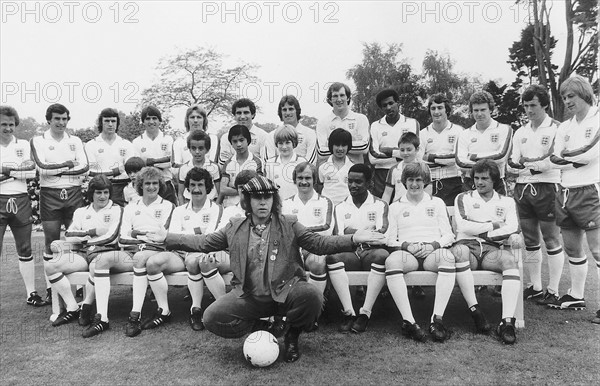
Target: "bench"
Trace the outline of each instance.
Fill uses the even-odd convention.
[[[404,277],[407,285],[412,286],[435,286],[437,278],[437,274],[433,272],[416,271],[405,274]],[[493,286],[502,284],[502,274],[489,271],[473,271],[474,284],[478,286],[482,285]],[[348,271],[349,284],[352,286],[367,286],[368,271]],[[111,285],[132,285],[133,276],[133,272],[111,274]],[[188,278],[187,272],[178,272],[165,276],[169,285],[173,285],[186,286]],[[72,285],[85,285],[88,279],[88,272],[77,272],[66,275]],[[520,295],[515,315],[517,328],[525,328],[524,320],[523,299]],[[230,273],[223,275],[225,283],[229,285],[233,275]]]

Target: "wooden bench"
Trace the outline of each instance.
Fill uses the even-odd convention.
[[[410,286],[435,286],[437,278],[437,273],[421,271],[416,271],[404,274],[406,284]],[[502,284],[502,274],[489,271],[473,271],[474,284],[478,286],[480,285],[493,286]],[[367,286],[368,271],[347,271],[350,286]],[[132,285],[133,276],[133,272],[111,274],[111,285]],[[179,272],[165,276],[169,285],[173,285],[186,286],[188,277],[187,272]],[[88,272],[78,272],[66,275],[72,285],[85,285],[88,278]],[[520,295],[515,315],[517,328],[522,328],[525,326],[524,319],[523,300]],[[229,285],[233,275],[230,273],[223,275],[225,283]]]

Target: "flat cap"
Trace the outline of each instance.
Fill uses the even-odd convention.
[[[278,192],[278,186],[270,180],[262,176],[257,176],[252,179],[247,183],[241,187],[242,191],[251,194],[273,194]]]

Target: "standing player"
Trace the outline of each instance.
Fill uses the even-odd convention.
[[[348,197],[348,186],[347,181],[348,177],[348,173],[353,164],[349,157],[347,156],[349,151],[352,147],[352,135],[347,131],[341,128],[337,128],[331,133],[328,140],[329,149],[332,154],[326,161],[319,166],[318,173],[319,188],[317,190],[324,196],[330,199],[334,206],[340,203]]]
[[[585,233],[589,248],[595,260],[600,280],[600,201],[600,164],[599,160],[600,144],[600,116],[591,85],[582,76],[574,76],[561,83],[560,92],[566,107],[573,117],[560,125],[556,135],[553,155],[550,160],[561,169],[561,188],[557,195],[556,206],[556,221],[562,232],[565,252],[569,259],[569,268],[571,280],[571,286],[568,292],[550,306],[559,309],[585,309],[584,291],[588,265],[583,246],[583,237]],[[600,324],[600,309],[592,322]]]
[[[523,268],[529,273],[530,284],[524,291],[524,299],[535,299],[540,304],[548,305],[558,299],[558,289],[564,263],[564,256],[560,240],[560,232],[555,222],[555,199],[560,181],[560,171],[554,167],[550,161],[558,123],[546,114],[546,109],[551,101],[546,89],[538,85],[531,85],[522,94],[522,103],[530,122],[516,131],[513,140],[512,152],[508,161],[509,170],[518,175],[514,192],[514,196],[519,214],[520,225],[523,232],[526,250]],[[549,281],[546,292],[543,291],[541,274],[542,268],[542,254],[540,242],[540,230],[544,241],[548,255]]]
[[[493,190],[501,183],[499,167],[492,160],[484,159],[475,163],[471,169],[471,178],[475,185],[476,190],[465,192],[458,195],[455,201],[455,215],[457,227],[457,241],[451,251],[458,261],[470,260],[472,269],[492,271],[502,273],[503,277],[501,292],[502,302],[502,320],[497,329],[497,334],[504,343],[512,344],[516,341],[515,320],[514,316],[520,292],[521,283],[517,260],[509,250],[500,248],[503,241],[507,239],[513,241],[511,236],[519,232],[519,224],[515,201],[511,198],[499,194]],[[478,327],[481,331],[485,329]]]
[[[349,107],[351,99],[351,92],[349,87],[343,83],[335,82],[329,88],[327,94],[327,103],[334,108],[331,113],[318,121],[316,130],[317,142],[317,150],[319,157],[319,163],[323,163],[324,159],[332,154],[328,141],[330,135],[332,131],[338,128],[343,128],[352,134],[352,146],[349,150],[348,156],[353,163],[364,163],[364,158],[368,152],[369,140],[369,122],[365,115],[351,111]]]
[[[110,259],[119,259],[121,254],[117,245],[118,233],[122,215],[122,207],[113,203],[110,198],[112,189],[111,183],[106,176],[99,175],[92,178],[88,186],[87,196],[91,204],[77,209],[74,214],[73,221],[65,234],[66,241],[57,240],[52,243],[54,257],[45,267],[46,273],[52,285],[53,291],[59,295],[65,303],[66,309],[57,316],[52,325],[57,326],[69,323],[78,318],[81,326],[88,326],[92,313],[92,304],[94,300],[94,260],[103,258]],[[89,277],[86,286],[86,296],[80,309],[73,294],[69,280],[65,275],[75,272],[85,272],[89,270]],[[107,323],[103,328],[109,328]]]
[[[455,158],[457,165],[462,169],[463,191],[475,189],[469,171],[478,160],[489,159],[495,162],[499,168],[501,180],[496,188],[500,194],[506,194],[506,187],[504,179],[506,164],[511,143],[512,131],[511,127],[500,123],[491,118],[495,105],[492,95],[486,91],[480,91],[473,94],[469,100],[469,109],[476,122],[473,126],[465,130],[459,135]]]
[[[31,247],[32,215],[31,204],[27,190],[26,179],[35,178],[35,165],[30,156],[30,146],[28,142],[15,137],[14,132],[20,122],[17,111],[9,106],[0,106],[0,164],[2,171],[0,178],[0,252],[2,249],[4,236],[7,226],[10,226],[15,241],[16,251],[19,258],[19,270],[25,285],[27,296],[26,304],[38,307],[46,305],[35,289],[35,267]]]
[[[162,120],[162,116],[159,110],[153,106],[146,106],[141,113],[141,121],[145,128],[145,132],[133,140],[133,144],[135,155],[143,159],[147,166],[152,166],[157,168],[162,172],[165,188],[161,196],[176,205],[177,197],[174,185],[172,179],[171,166],[173,143],[172,137],[166,135],[161,131],[160,127]]]
[[[428,105],[428,109],[433,121],[432,123],[420,132],[421,149],[424,154],[423,159],[430,166],[432,182],[433,196],[440,197],[447,206],[453,206],[455,198],[458,194],[462,192],[462,183],[459,170],[455,159],[457,139],[464,130],[464,128],[449,121],[448,117],[451,113],[451,105],[449,100],[442,94],[436,94],[429,98]]]
[[[193,132],[200,131],[207,133],[208,123],[207,114],[205,109],[199,105],[191,105],[186,111],[184,122],[184,124],[186,131],[185,137],[181,137],[175,140],[173,144],[173,167],[178,168],[193,158],[193,155],[188,151],[189,147],[187,143],[187,139]],[[216,164],[219,151],[219,138],[214,134],[208,134],[210,138],[212,145],[210,149],[208,149],[207,159]]]
[[[376,95],[376,102],[378,106],[385,114],[381,119],[371,124],[370,133],[369,160],[374,168],[374,181],[372,193],[377,197],[381,198],[385,188],[385,183],[388,171],[398,163],[398,158],[402,158],[398,146],[400,137],[407,132],[411,132],[419,136],[420,125],[415,119],[404,117],[400,112],[400,108],[399,104],[400,100],[399,94],[394,89],[384,89]]]
[[[253,120],[256,114],[256,106],[250,99],[242,98],[233,103],[231,111],[236,121],[237,125],[242,125],[246,127],[250,134],[250,140],[248,140],[248,148],[251,154],[260,159],[264,153],[264,149],[268,134],[262,129],[253,124]],[[225,135],[222,135],[220,141],[219,165],[225,165],[226,162],[235,156],[236,152],[235,147]]]
[[[295,149],[298,144],[298,137],[296,132],[292,126],[284,125],[283,127],[276,130],[274,139],[278,150],[278,155],[268,160],[265,164],[265,176],[279,186],[279,191],[280,197],[284,200],[294,195],[297,191],[293,178],[293,173],[296,166],[301,163],[306,161],[306,159],[297,155]]]
[[[240,171],[245,170],[253,170],[262,175],[263,166],[261,160],[255,155],[249,151],[249,145],[251,141],[251,134],[248,128],[243,125],[236,125],[230,128],[227,138],[230,144],[235,151],[235,155],[225,162],[222,169],[222,175],[220,185],[220,197],[218,202],[222,203],[224,208],[235,205],[239,202],[240,198],[238,190],[234,187],[233,182]]]
[[[30,142],[32,155],[39,173],[40,185],[40,213],[45,239],[44,261],[46,262],[52,259],[51,242],[60,239],[61,226],[70,227],[75,210],[83,205],[83,199],[81,189],[81,183],[89,168],[88,161],[82,142],[78,137],[66,133],[67,124],[70,119],[69,109],[60,104],[52,104],[46,111],[46,119],[50,127],[43,135],[32,138]],[[53,313],[58,313],[58,305],[54,306]],[[48,294],[52,294],[49,287]]]
[[[297,194],[289,198],[283,202],[282,209],[282,214],[294,215],[298,217],[298,221],[305,226],[309,230],[324,235],[331,235],[333,230],[333,204],[329,198],[319,195],[314,189],[314,184],[317,179],[317,168],[312,164],[308,162],[304,162],[297,165],[293,172],[293,179],[297,187]],[[304,250],[300,250],[304,260],[305,268],[310,272],[308,282],[314,284],[323,293],[326,287],[326,263],[324,255],[317,255]]]
[[[284,124],[293,127],[296,132],[298,139],[298,144],[295,150],[298,155],[306,159],[311,163],[316,164],[316,135],[315,131],[299,123],[301,116],[301,110],[299,102],[294,95],[286,95],[281,98],[278,107],[278,116]],[[278,154],[274,138],[275,131],[270,131],[264,149],[265,154],[262,157],[262,159],[268,159],[274,157]]]
[[[90,167],[90,177],[101,174],[106,175],[111,181],[113,190],[111,198],[113,202],[120,206],[124,206],[126,202],[124,197],[123,190],[129,182],[129,177],[126,172],[124,166],[127,160],[134,155],[134,150],[131,142],[122,138],[117,134],[120,123],[120,118],[117,110],[111,108],[107,108],[102,110],[98,118],[97,125],[100,135],[85,144],[85,148]]]
[[[186,147],[191,155],[191,159],[185,162],[178,170],[178,197],[181,205],[188,202],[191,198],[190,192],[185,188],[184,184],[187,173],[193,168],[201,168],[207,170],[210,174],[216,190],[211,190],[208,199],[212,200],[217,198],[219,194],[219,184],[221,176],[219,168],[217,164],[206,157],[212,146],[212,141],[210,136],[205,132],[201,130],[191,132],[188,136]]]
[[[340,332],[347,333],[351,331],[358,333],[366,331],[372,309],[378,295],[385,283],[385,261],[389,255],[385,249],[367,244],[361,244],[352,252],[346,252],[333,254],[326,257],[327,267],[330,280],[342,304],[344,317],[343,321],[339,328]],[[372,170],[368,165],[356,164],[350,168],[348,176],[348,187],[350,195],[347,199],[335,207],[335,216],[336,224],[333,233],[339,235],[352,234],[361,230],[370,230],[385,234],[388,228],[388,204],[368,193],[372,183]],[[360,308],[358,317],[356,317],[350,294],[347,271],[370,270],[367,282],[367,287],[363,307]]]
[[[213,186],[212,176],[204,169],[194,167],[185,176],[184,185],[191,195],[191,201],[174,209],[168,232],[184,234],[205,234],[214,232],[218,226],[222,212],[222,207],[216,204],[208,198]],[[221,276],[215,274],[220,270],[225,273],[229,267],[228,254],[219,252],[217,257],[214,252],[209,255],[197,252],[179,252],[184,256],[185,266],[188,272],[188,288],[191,294],[192,304],[190,310],[190,324],[192,329],[198,331],[204,329],[202,322],[203,311],[201,307],[201,303],[204,291],[204,277],[207,286],[215,298],[225,295],[225,284]],[[149,264],[154,258],[149,259]],[[165,292],[165,288],[159,289]]]

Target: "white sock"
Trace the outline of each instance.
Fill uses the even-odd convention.
[[[158,307],[162,309],[163,315],[169,315],[170,311],[168,303],[168,284],[162,272],[157,273],[159,274],[151,275],[147,275],[148,281],[156,299]]]
[[[324,293],[327,283],[327,274],[317,275],[319,274],[310,273],[309,275],[308,282],[316,286],[321,293]]]
[[[110,294],[110,274],[108,269],[104,270],[96,269],[95,272],[95,277],[94,279],[95,285],[96,305],[97,311],[101,316],[101,320],[108,323],[108,302]]]
[[[202,274],[194,274],[188,273],[188,279],[187,283],[189,291],[191,296],[192,302],[191,308],[198,307],[196,308],[201,308],[201,303],[203,295],[204,283],[202,279]]]
[[[569,294],[573,297],[577,299],[583,299],[584,295],[585,283],[588,271],[588,265],[587,258],[588,257],[584,256],[579,258],[569,257],[569,266],[571,281],[571,288]]]
[[[519,273],[519,269],[508,269],[502,272],[503,277],[501,293],[502,303],[502,319],[514,317],[516,307],[519,297],[522,296],[520,292],[521,289]]]
[[[343,262],[338,262],[338,263],[327,265],[329,277],[333,287],[334,288],[343,307],[344,314],[349,315],[355,315],[350,294],[349,285],[349,280],[345,270],[345,266]]]
[[[31,293],[35,291],[35,266],[34,261],[32,256],[27,257],[23,257],[19,256],[19,270],[25,285],[28,298]]]
[[[550,293],[559,294],[559,285],[563,270],[565,257],[564,256],[563,248],[561,247],[554,250],[547,250],[548,255],[549,283],[547,287]]]
[[[365,300],[363,306],[359,309],[359,314],[365,314],[370,317],[372,310],[374,304],[378,296],[386,282],[385,271],[385,265],[383,265],[372,263],[371,265],[371,269],[368,276],[367,283],[367,288],[365,296]]]
[[[455,283],[455,267],[451,266],[440,266],[438,270],[438,276],[435,288],[435,295],[433,311],[433,315],[443,316],[453,290]]]
[[[462,294],[469,308],[477,304],[478,304],[476,297],[474,284],[474,280],[470,266],[470,262],[458,262],[455,264],[456,270],[456,281],[458,284]]]
[[[394,300],[397,307],[402,315],[402,319],[411,323],[415,323],[408,296],[408,293],[406,284],[402,270],[386,270],[386,277],[388,288]]]
[[[141,313],[145,296],[146,290],[148,286],[148,281],[146,268],[134,268],[133,287],[133,299],[132,312],[137,312]]]
[[[90,273],[87,281],[85,285],[85,297],[83,301],[83,304],[87,304],[89,305],[93,304],[95,297],[95,286],[94,279],[91,273]]]
[[[59,272],[48,276],[53,290],[64,300],[66,307],[67,311],[75,311],[79,308],[71,290],[71,286],[69,281],[63,273]]]
[[[523,263],[525,271],[529,276],[530,283],[528,283],[527,287],[533,284],[533,289],[540,292],[543,288],[542,283],[541,273],[542,267],[542,258],[541,245],[536,246],[526,247],[525,256]]]
[[[226,294],[226,288],[224,280],[218,271],[219,269],[215,268],[208,272],[202,272],[202,276],[207,287],[216,300]]]

